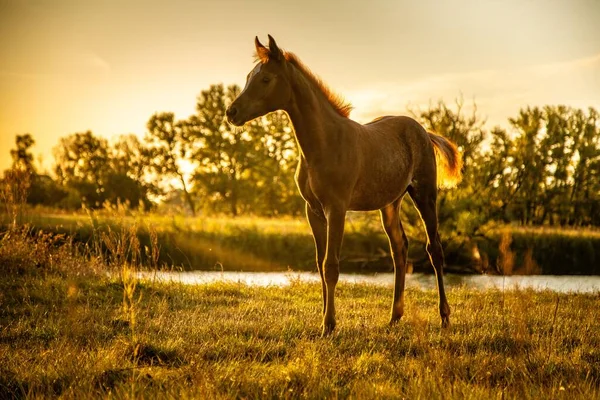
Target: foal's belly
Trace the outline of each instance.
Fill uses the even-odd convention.
[[[399,198],[404,195],[410,182],[410,174],[399,169],[392,171],[379,171],[367,174],[359,179],[354,187],[350,201],[349,210],[362,211],[378,210],[395,201]]]
[[[393,163],[388,167],[372,168],[369,173],[359,174],[359,177],[352,176],[340,177],[340,181],[355,182],[352,190],[340,190],[340,192],[351,193],[348,202],[348,210],[353,211],[367,211],[378,210],[395,201],[399,198],[404,195],[409,184],[410,184],[411,176],[406,167],[402,165],[398,169],[398,163]],[[309,183],[308,168],[301,162],[296,174],[296,181],[301,195],[308,204],[314,209],[320,209],[323,203],[319,196],[314,192]],[[333,186],[328,186],[329,189],[333,189]],[[331,196],[335,197],[335,193]]]
[[[379,210],[403,196],[412,180],[413,170],[413,157],[407,150],[409,146],[402,137],[383,137],[372,134],[367,137],[371,140],[366,140],[360,145],[364,156],[361,161],[360,168],[352,193],[349,209],[359,211]]]
[[[371,190],[364,190],[364,188],[358,188],[353,194],[350,201],[349,210],[356,211],[365,211],[378,210],[395,201],[405,193],[408,186],[408,183],[400,185],[400,184],[387,188],[383,187],[375,188]]]

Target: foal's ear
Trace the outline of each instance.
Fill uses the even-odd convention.
[[[264,62],[268,61],[270,53],[269,49],[264,46],[259,40],[257,36],[256,35],[255,40],[256,54],[259,60],[264,63]]]
[[[269,41],[269,49],[270,55],[269,53],[270,58],[272,58],[278,61],[282,60],[283,58],[283,53],[281,49],[278,46],[274,39],[271,35],[268,35]]]

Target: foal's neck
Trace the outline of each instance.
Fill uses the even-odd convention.
[[[296,68],[292,66],[292,100],[286,110],[293,125],[297,139],[303,155],[308,162],[315,158],[325,155],[338,143],[338,136],[344,124],[348,119],[339,115],[320,88],[317,87]]]

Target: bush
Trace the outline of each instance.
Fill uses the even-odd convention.
[[[529,262],[533,261],[542,270],[536,271],[542,274],[561,275],[600,275],[600,233],[593,231],[534,228],[508,228],[512,238],[510,249],[515,253],[515,273],[527,273],[525,266]],[[500,255],[499,247],[502,231],[496,230],[490,238],[478,242],[480,253],[484,254],[489,258],[491,267],[495,267],[497,261]]]

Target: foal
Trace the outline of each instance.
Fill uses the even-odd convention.
[[[330,91],[322,81],[308,70],[294,54],[280,49],[270,34],[268,47],[263,46],[256,37],[255,42],[258,63],[248,75],[245,88],[225,112],[232,125],[241,126],[251,120],[277,110],[284,110],[290,117],[301,154],[296,175],[296,183],[306,203],[306,215],[314,237],[318,270],[321,277],[323,297],[323,336],[331,333],[336,326],[334,294],[339,275],[339,259],[347,210],[380,210],[383,226],[389,239],[394,266],[394,291],[390,323],[398,320],[403,316],[405,279],[407,256],[407,240],[398,214],[404,194],[408,192],[420,214],[425,226],[428,240],[426,248],[436,273],[439,298],[439,309],[443,328],[449,325],[450,308],[447,301],[443,281],[444,256],[438,232],[436,202],[438,180],[453,184],[460,179],[461,158],[454,144],[441,136],[426,132],[422,126],[411,118],[402,116],[384,116],[364,125],[347,118],[352,107]]]

